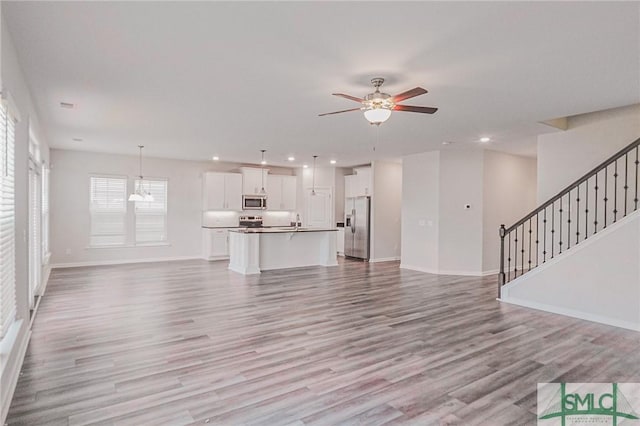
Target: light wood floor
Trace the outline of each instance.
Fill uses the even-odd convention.
[[[322,424],[535,424],[536,383],[554,381],[581,382],[640,382],[640,334],[495,302],[496,279],[431,275],[399,269],[397,263],[370,264],[346,261],[333,268],[314,267],[264,273],[258,277],[245,277],[228,271],[224,262],[186,261],[176,262],[54,270],[35,322],[32,338],[8,418],[8,424],[46,425],[115,424],[141,425],[180,424]]]

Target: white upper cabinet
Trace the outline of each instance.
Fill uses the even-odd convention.
[[[345,185],[344,191],[345,193],[345,198],[350,198],[356,196],[355,194],[356,190],[356,184],[355,179],[356,181],[356,175],[346,175],[345,177],[344,175]]]
[[[259,195],[264,183],[264,187],[267,192],[268,190],[268,169],[254,168],[244,167],[241,168],[243,180],[243,191],[242,191],[244,195]]]
[[[372,176],[371,167],[364,167],[355,169],[356,174],[357,188],[358,188],[357,193],[358,196],[367,196],[372,195]]]
[[[362,167],[354,169],[355,174],[345,176],[345,198],[364,196],[371,196],[373,193],[371,167]]]
[[[268,210],[277,211],[292,211],[296,209],[296,201],[297,181],[295,176],[273,175],[268,175],[268,179],[267,206]]]
[[[242,211],[242,175],[235,173],[227,173],[205,172],[203,182],[203,210],[207,211],[212,210],[223,210]]]

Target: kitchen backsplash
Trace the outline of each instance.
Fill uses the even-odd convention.
[[[238,225],[240,215],[245,215],[254,216],[258,215],[263,217],[263,226],[289,226],[291,222],[295,220],[295,212],[286,212],[280,211],[276,212],[260,211],[253,210],[240,213],[241,212],[225,211],[208,211],[203,213],[202,226],[209,227],[237,227]]]

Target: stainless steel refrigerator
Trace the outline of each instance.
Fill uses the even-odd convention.
[[[363,196],[361,197],[354,197],[346,198],[345,205],[345,245],[344,250],[345,256],[366,260],[369,260],[370,252],[370,198]]]

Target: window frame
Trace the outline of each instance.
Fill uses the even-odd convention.
[[[126,247],[128,234],[127,229],[128,203],[128,176],[123,175],[96,173],[89,173],[88,203],[89,223],[89,235],[88,248],[111,248]],[[94,214],[92,194],[92,178],[117,179],[124,180],[123,202],[124,208],[121,213],[123,218],[122,242],[114,244],[96,244],[93,240],[94,236],[100,236],[93,233],[93,214]],[[121,212],[112,212],[116,214]]]

